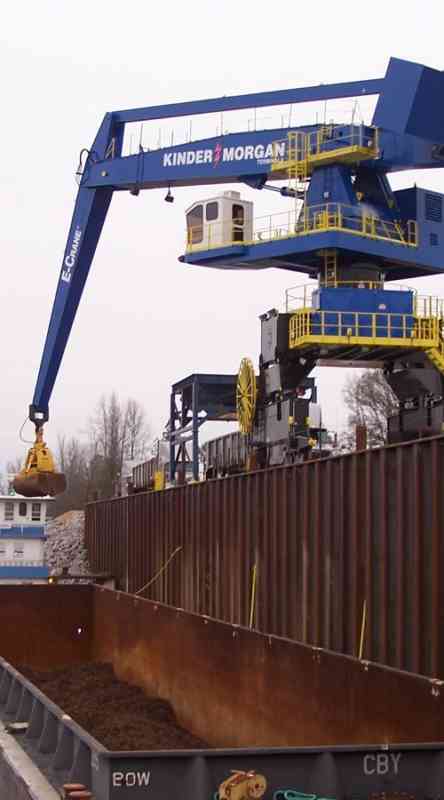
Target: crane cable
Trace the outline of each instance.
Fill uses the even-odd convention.
[[[34,441],[27,440],[23,438],[22,433],[24,427],[28,420],[28,417],[26,417],[24,421],[19,430],[19,437],[20,441],[24,443],[33,445],[34,443]]]

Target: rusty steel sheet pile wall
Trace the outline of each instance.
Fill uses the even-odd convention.
[[[351,454],[302,465],[281,467],[168,490],[89,504],[86,515],[86,542],[92,570],[113,572],[121,589],[136,593],[150,581],[154,582],[140,596],[233,623],[249,625],[253,566],[258,567],[254,626],[259,630],[357,656],[364,618],[364,658],[422,674],[437,676],[444,675],[444,557],[441,533],[444,529],[444,502],[440,479],[444,472],[444,436]]]

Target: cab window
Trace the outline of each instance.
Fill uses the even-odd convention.
[[[188,243],[191,244],[197,244],[203,241],[203,205],[199,204],[190,210],[187,215],[187,221]]]
[[[233,238],[232,236],[234,242],[242,242],[244,239],[244,206],[237,204],[233,204],[232,209],[233,231]]]
[[[218,216],[218,202],[209,202],[206,206],[206,221],[210,222],[216,220]]]
[[[234,224],[239,225],[244,225],[244,206],[237,204],[233,204],[232,209],[232,216]]]

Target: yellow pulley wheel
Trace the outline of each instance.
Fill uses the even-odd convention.
[[[253,364],[249,358],[243,358],[240,365],[237,382],[236,391],[236,399],[237,415],[240,431],[246,434],[251,432],[253,424],[255,413],[257,393],[256,378]]]

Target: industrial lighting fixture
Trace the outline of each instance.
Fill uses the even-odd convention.
[[[171,192],[170,186],[169,188],[168,186],[168,191],[164,199],[166,201],[164,202],[172,203],[174,202],[174,198]]]

